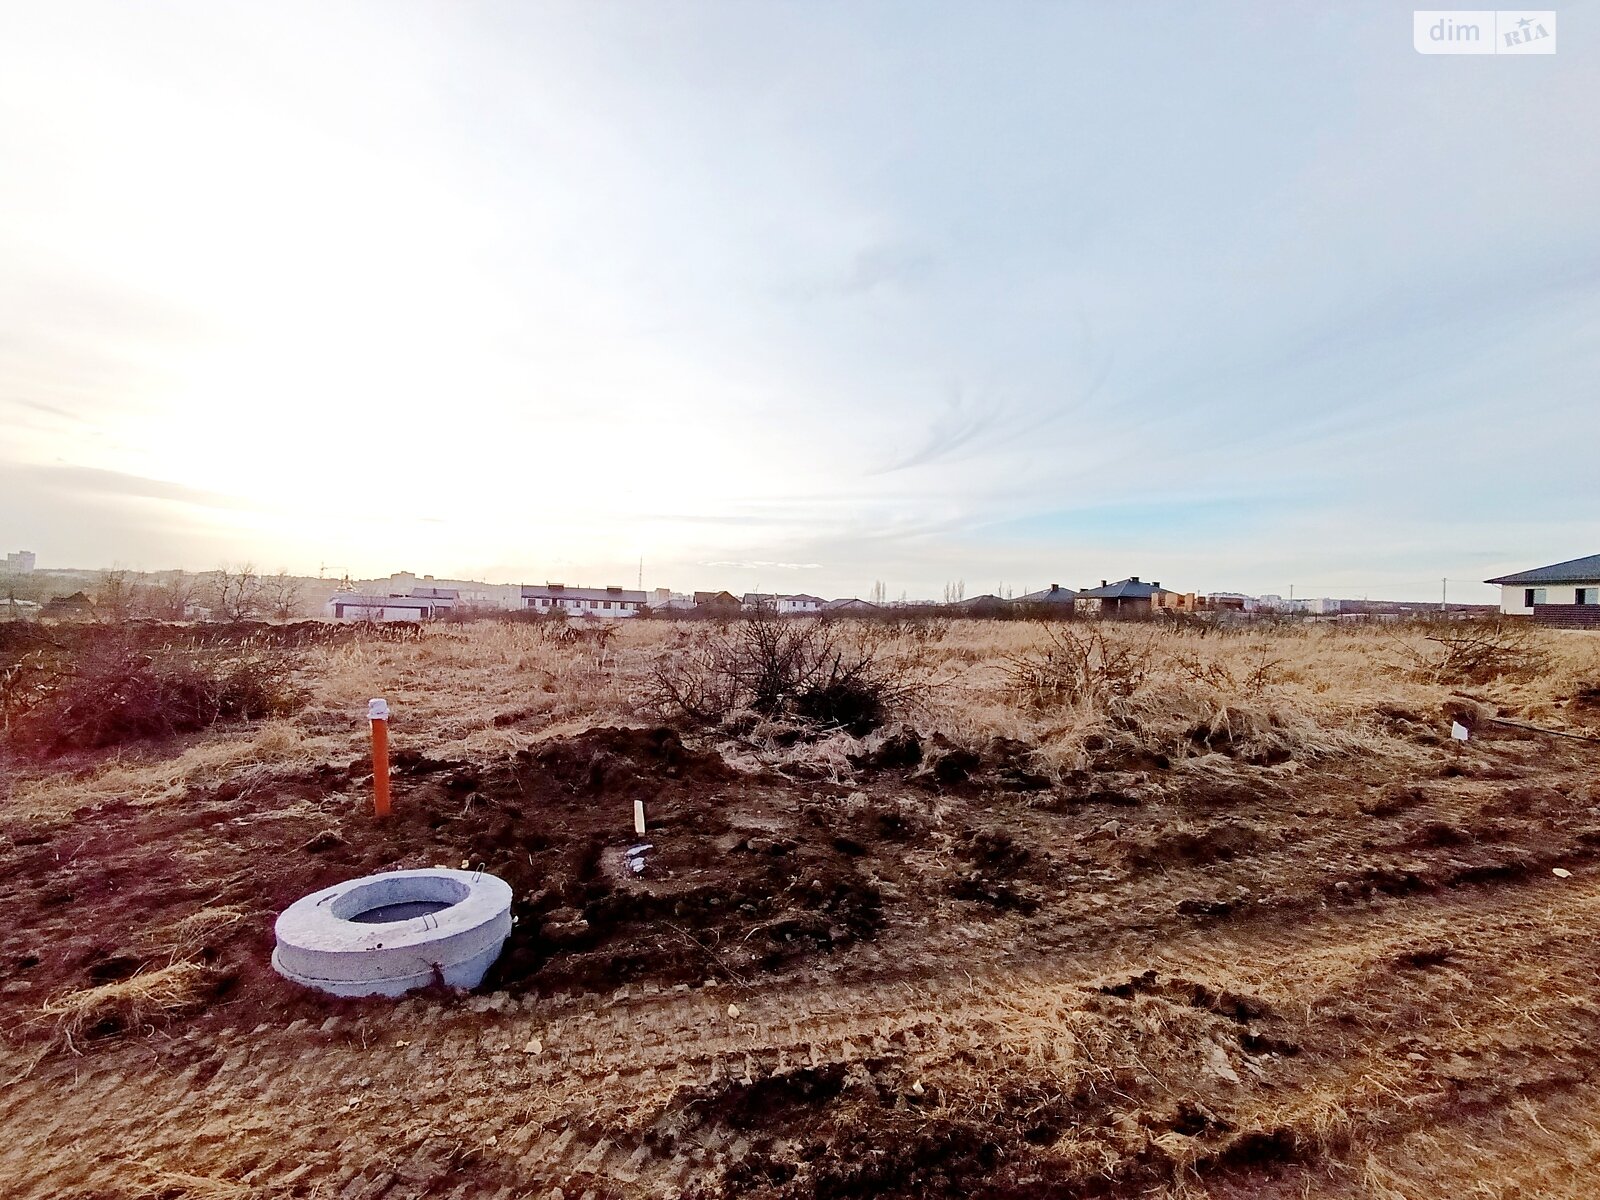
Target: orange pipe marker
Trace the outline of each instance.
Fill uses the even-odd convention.
[[[374,798],[374,814],[379,818],[390,814],[390,789],[387,723],[390,711],[384,699],[371,699],[369,703],[368,714],[371,725]]]

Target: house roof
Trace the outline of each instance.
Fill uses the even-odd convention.
[[[1017,602],[1038,603],[1072,603],[1078,594],[1071,589],[1052,584],[1049,588],[1027,594],[1017,598]]]
[[[743,604],[750,605],[788,601],[810,602],[819,605],[823,603],[821,598],[805,594],[746,593],[743,598]]]
[[[429,587],[416,587],[411,590],[410,595],[417,598],[444,599],[456,600],[460,598],[460,590],[452,588]]]
[[[1507,585],[1575,582],[1580,583],[1600,582],[1600,553],[1487,580],[1490,585]]]
[[[880,606],[858,598],[839,598],[824,603],[823,608],[827,610],[851,609],[860,610],[877,610]]]
[[[620,587],[592,588],[578,588],[557,584],[549,584],[541,586],[522,585],[521,598],[563,598],[585,600],[598,600],[625,601],[642,604],[646,602],[647,595],[644,591],[624,589]]]
[[[362,608],[389,608],[426,610],[433,609],[436,605],[435,600],[415,597],[393,596],[379,596],[347,592],[335,592],[328,600],[328,604]]]
[[[1105,584],[1098,588],[1084,590],[1077,593],[1079,598],[1103,599],[1151,599],[1156,593],[1166,591],[1156,583],[1143,583],[1136,576],[1115,583]]]
[[[44,605],[45,611],[61,611],[65,610],[80,611],[90,611],[93,606],[92,602],[84,592],[80,591],[67,596],[58,596],[50,598]]]

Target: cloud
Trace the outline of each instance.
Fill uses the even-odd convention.
[[[260,507],[238,497],[191,487],[174,482],[105,469],[65,465],[14,464],[5,469],[19,493],[36,493],[46,504],[50,497],[69,496],[79,500],[100,499],[117,502],[133,499],[150,499],[205,509],[246,510]]]
[[[1600,312],[1589,264],[1600,260],[1600,158],[1573,151],[1600,137],[1600,76],[1563,55],[1498,71],[1425,70],[1379,7],[1339,6],[1310,23],[1286,10],[1227,25],[1179,11],[1152,29],[1133,9],[1032,6],[999,23],[975,7],[945,7],[908,26],[894,7],[463,6],[425,23],[387,21],[383,6],[270,7],[247,22],[228,8],[138,10],[87,1],[16,9],[0,54],[0,384],[9,528],[42,552],[204,567],[230,555],[375,571],[497,563],[513,574],[630,577],[641,553],[678,587],[723,585],[722,573],[807,570],[817,589],[857,592],[874,579],[930,596],[949,578],[1070,581],[1132,573],[1221,588],[1328,576],[1407,588],[1499,549],[1551,561],[1591,550],[1549,513],[1595,510]]]

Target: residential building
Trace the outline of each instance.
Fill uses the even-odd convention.
[[[67,596],[57,596],[50,599],[45,603],[41,611],[42,616],[56,619],[73,620],[91,619],[94,614],[94,605],[85,592],[79,591]]]
[[[515,610],[521,607],[521,584],[490,584],[479,581],[454,579],[437,579],[432,575],[418,576],[412,572],[402,571],[391,574],[387,580],[367,581],[358,584],[362,591],[370,590],[375,594],[402,596],[412,595],[417,588],[456,592],[455,607],[478,608]]]
[[[40,614],[42,606],[37,602],[6,597],[0,597],[0,621],[19,620],[35,620]]]
[[[754,610],[758,608],[768,608],[780,615],[804,615],[820,613],[824,602],[821,598],[805,594],[782,595],[774,594],[746,593],[742,600],[742,607],[746,610]]]
[[[1588,623],[1590,619],[1600,622],[1600,553],[1494,578],[1484,582],[1501,587],[1501,613],[1550,617],[1561,615],[1551,611],[1540,613],[1541,609],[1585,608],[1596,615],[1591,619],[1588,613],[1575,614]]]
[[[34,570],[36,563],[36,556],[34,552],[28,551],[8,552],[6,556],[5,568],[6,574],[23,575],[31,574]]]
[[[1021,605],[1062,605],[1070,609],[1074,607],[1078,593],[1071,589],[1065,588],[1058,584],[1052,583],[1048,588],[1018,597],[1012,602]]]
[[[951,606],[969,616],[983,618],[992,618],[1000,616],[1010,611],[1013,601],[994,594],[982,594],[955,603]]]
[[[823,606],[823,612],[850,614],[860,614],[878,612],[882,611],[880,606],[858,598],[841,598],[824,602]]]
[[[1086,613],[1098,615],[1132,615],[1147,614],[1152,610],[1154,597],[1163,590],[1159,582],[1145,583],[1136,576],[1112,583],[1103,580],[1098,588],[1082,590],[1076,594],[1077,608]]]
[[[521,591],[522,608],[540,612],[564,611],[569,614],[617,619],[637,616],[646,606],[647,594],[641,590],[626,590],[619,586],[600,588],[573,588],[556,582],[540,586],[522,586]]]
[[[336,593],[327,600],[325,606],[326,615],[336,621],[359,621],[388,622],[403,621],[418,622],[434,618],[442,611],[437,600],[422,597],[402,596],[382,596],[346,591]]]
[[[742,609],[740,598],[725,590],[723,591],[697,591],[693,593],[694,610],[706,615],[727,616],[737,616]]]
[[[460,605],[460,589],[426,586],[412,588],[409,594],[410,598],[433,600],[436,613],[448,611]]]

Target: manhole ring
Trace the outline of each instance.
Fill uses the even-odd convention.
[[[501,879],[484,873],[431,868],[386,872],[351,880],[303,897],[284,911],[275,924],[276,945],[271,962],[280,975],[298,983],[340,996],[398,995],[439,980],[459,989],[476,987],[500,951],[511,929],[511,888]]]

